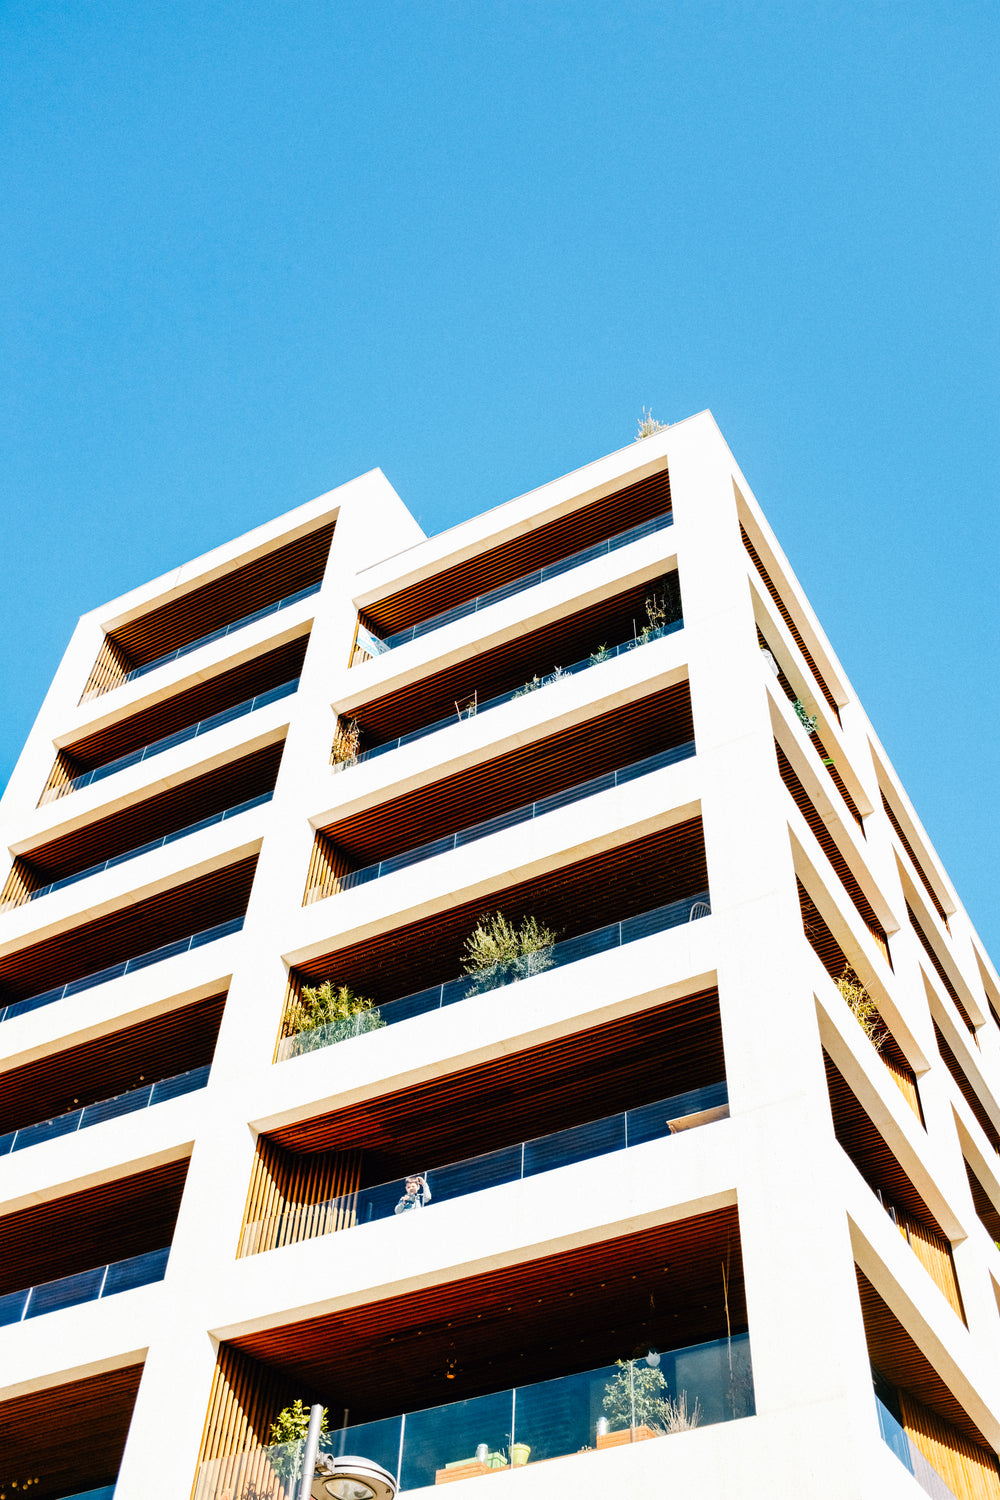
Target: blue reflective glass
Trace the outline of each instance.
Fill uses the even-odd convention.
[[[186,1094],[204,1087],[207,1083],[210,1071],[210,1065],[205,1065],[168,1079],[157,1081],[150,1090],[150,1104],[157,1104]]]
[[[525,1177],[591,1158],[595,1156],[624,1149],[626,1144],[625,1127],[625,1114],[620,1114],[608,1118],[583,1124],[526,1142],[524,1146],[524,1173]]]
[[[112,1099],[97,1102],[86,1107],[83,1112],[83,1127],[87,1127],[143,1109],[148,1105],[152,1085],[140,1089],[131,1091]]]
[[[605,1368],[519,1387],[516,1392],[515,1418],[516,1442],[530,1445],[530,1463],[578,1452],[586,1446],[595,1447],[597,1421],[603,1415],[602,1400],[607,1386],[617,1375],[616,1366]]]
[[[498,1453],[510,1444],[512,1425],[512,1394],[509,1390],[493,1395],[487,1395],[406,1415],[403,1444],[403,1459],[400,1480],[402,1490],[435,1484],[438,1471],[475,1460],[476,1450],[483,1443],[489,1452]]]
[[[169,1254],[169,1246],[108,1266],[102,1296],[105,1297],[156,1282],[163,1279]]]
[[[433,1202],[444,1201],[517,1180],[521,1177],[522,1148],[519,1143],[436,1169],[427,1173],[427,1180],[433,1194]]]
[[[402,1428],[402,1417],[396,1416],[386,1419],[345,1427],[320,1438],[320,1452],[338,1457],[345,1455],[362,1455],[397,1476]]]
[[[40,1143],[63,1136],[76,1130],[79,1124],[83,1111],[77,1110],[51,1120],[30,1125],[18,1131],[15,1150],[21,1150]]]
[[[106,1268],[100,1267],[31,1288],[25,1319],[31,1318],[82,1303],[97,1299],[100,1294]]]
[[[0,1297],[0,1327],[5,1326],[21,1321],[29,1295],[29,1290],[19,1290]]]

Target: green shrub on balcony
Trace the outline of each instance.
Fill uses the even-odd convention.
[[[313,1050],[362,1033],[379,1029],[386,1024],[371,999],[358,996],[346,985],[335,986],[328,980],[317,986],[304,986],[299,999],[290,1007],[286,1020],[286,1034],[299,1036],[298,1052]]]
[[[301,1445],[308,1434],[310,1412],[298,1398],[293,1403],[281,1411],[270,1429],[270,1444],[277,1446],[269,1454],[270,1466],[281,1481],[297,1481],[300,1475],[303,1452]],[[320,1428],[321,1434],[328,1434],[327,1408],[324,1408]],[[286,1445],[281,1452],[281,1445]]]
[[[544,971],[554,963],[552,950],[557,934],[542,924],[533,916],[524,918],[518,928],[499,911],[491,915],[484,915],[466,941],[462,972],[472,978],[466,993],[473,994],[482,993]]]
[[[644,1426],[659,1434],[690,1430],[700,1425],[702,1414],[699,1399],[689,1408],[686,1389],[679,1391],[675,1400],[669,1396],[666,1379],[658,1368],[647,1367],[641,1362],[618,1360],[618,1374],[606,1384],[602,1404],[612,1431]]]

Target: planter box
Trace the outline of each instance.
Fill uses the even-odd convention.
[[[660,1435],[645,1425],[639,1425],[634,1428],[616,1431],[596,1435],[596,1446],[598,1450],[641,1441],[654,1438]]]

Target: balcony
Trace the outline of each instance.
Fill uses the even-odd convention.
[[[13,1499],[29,1475],[34,1482],[27,1491],[35,1500],[112,1500],[143,1365],[133,1364],[60,1384],[42,1386],[25,1395],[0,1401],[0,1429],[4,1438],[0,1460],[0,1491]]]
[[[362,1454],[394,1475],[399,1491],[409,1491],[631,1443],[755,1415],[749,1337],[744,1334],[608,1365],[368,1423],[346,1426],[320,1439],[318,1470],[341,1453]],[[193,1500],[219,1500],[234,1493],[267,1493],[269,1486],[290,1485],[301,1477],[305,1440],[246,1451],[201,1463]]]
[[[76,1274],[0,1297],[0,1327],[97,1300],[119,1293],[157,1282],[164,1278],[170,1246]]]
[[[320,827],[310,863],[304,900],[308,903],[500,831],[690,757],[694,752],[693,729],[688,682],[684,679],[638,700],[623,694],[616,707],[536,739],[522,733],[515,747],[434,782]]]
[[[111,629],[108,633],[81,698],[82,703],[295,604],[316,593],[321,586],[334,529],[333,522],[328,523],[214,579]]]
[[[729,1117],[727,1086],[723,1081],[599,1119],[441,1166],[424,1174],[430,1203],[445,1202],[640,1145]],[[404,1173],[385,1183],[349,1191],[318,1203],[290,1209],[246,1224],[240,1254],[248,1255],[393,1217],[405,1209]]]
[[[201,1089],[207,1085],[210,1066],[205,1065],[124,1093],[22,1128],[0,1136],[0,1157],[64,1136],[103,1122],[136,1112]]]
[[[250,752],[198,774],[197,770],[151,796],[110,813],[102,811],[81,826],[47,835],[45,841],[17,855],[0,897],[0,910],[10,909],[38,899],[234,817],[269,800],[275,784],[283,748],[283,736],[279,737]]]
[[[605,1414],[612,1440],[629,1441],[634,1434],[615,1361],[639,1360],[652,1350],[661,1352],[656,1395],[699,1397],[704,1423],[754,1413],[749,1354],[739,1353],[748,1331],[738,1214],[733,1206],[464,1275],[242,1334],[221,1346],[200,1460],[210,1462],[266,1447],[270,1424],[284,1404],[298,1396],[325,1404],[335,1420],[349,1406],[351,1423],[344,1441],[366,1442],[369,1457],[380,1430],[400,1437],[402,1412],[414,1438],[421,1425],[408,1414],[448,1407],[451,1413],[427,1419],[421,1469],[400,1476],[404,1487],[435,1482],[439,1471],[474,1460],[481,1443],[492,1453],[518,1442],[530,1446],[529,1463],[596,1444],[598,1418]],[[495,1399],[504,1420],[499,1433],[453,1427],[458,1402],[484,1419],[488,1406],[472,1408],[480,1398]],[[663,1425],[652,1411],[637,1412],[634,1427]],[[557,1387],[551,1383],[594,1375],[595,1385]],[[221,1466],[201,1471],[209,1487],[225,1477]],[[619,1397],[608,1407],[603,1401],[610,1378],[618,1382]],[[518,1413],[513,1434],[507,1419],[515,1387]],[[565,1426],[550,1429],[543,1412],[556,1410]],[[567,1397],[560,1410],[542,1387]],[[231,1417],[237,1408],[246,1421],[238,1434]],[[520,1423],[535,1412],[534,1432]],[[422,1230],[420,1218],[399,1233]],[[729,1385],[730,1346],[735,1380]],[[199,1499],[216,1500],[211,1487]]]
[[[11,1324],[159,1280],[163,1275],[188,1167],[187,1157],[8,1213],[0,1221],[5,1252],[0,1273],[0,1324]]]
[[[671,524],[669,477],[665,469],[554,521],[549,522],[365,607],[359,615],[359,635],[351,662],[383,652],[543,581]]]
[[[41,806],[228,723],[294,693],[308,642],[308,633],[301,633],[294,639],[241,664],[182,689],[105,727],[92,731],[59,751],[39,802]]]
[[[358,645],[370,655],[377,655],[409,643],[419,637],[487,608],[596,559],[609,555],[619,549],[650,536],[672,524],[672,514],[667,513],[635,526],[540,569],[532,571],[398,632],[379,638],[359,623]]]
[[[515,972],[476,977],[462,976],[466,940],[486,910],[499,910],[515,925],[532,916],[555,932],[559,939],[546,955],[554,968],[708,915],[708,879],[700,819],[694,818],[472,899],[434,915],[330,951],[291,970],[282,1027],[284,1036],[290,1011],[298,1002],[303,986],[331,981],[373,1001],[389,1024],[466,998],[471,994],[530,976]],[[406,1001],[394,1011],[388,1007],[397,1000]],[[612,899],[615,921],[607,922]]]
[[[256,865],[256,854],[211,873],[49,937],[0,958],[0,1023],[6,1021],[221,939],[241,929]]]
[[[524,693],[526,684],[545,686],[628,652],[635,645],[679,631],[683,625],[677,573],[672,573],[632,587],[571,614],[501,643],[358,706],[341,717],[334,752],[334,769],[341,769],[388,752],[510,702]],[[656,631],[645,632],[647,596],[654,593],[663,598],[670,620]],[[357,724],[357,749],[345,745],[345,728]]]

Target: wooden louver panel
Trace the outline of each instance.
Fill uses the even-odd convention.
[[[390,634],[427,619],[645,521],[671,511],[669,475],[665,467],[657,473],[556,520],[536,528],[387,597],[365,606],[364,616],[377,633]]]
[[[958,1500],[1000,1500],[1000,1474],[995,1453],[973,1442],[905,1391],[901,1389],[898,1394],[903,1427],[911,1441],[948,1485]]]
[[[354,1220],[354,1195],[359,1187],[360,1152],[328,1152],[313,1156],[290,1153],[263,1137],[258,1142],[238,1251],[239,1258],[353,1226]],[[335,1207],[323,1208],[331,1198],[340,1200]]]
[[[911,925],[923,949],[943,986],[953,1002],[968,1030],[978,1045],[975,1028],[970,1016],[927,933],[909,903],[907,901],[906,909]]]
[[[1000,1153],[1000,1132],[978,1096],[971,1082],[960,1065],[953,1051],[945,1039],[936,1022],[934,1024],[935,1034],[940,1055],[966,1102],[994,1149]]]
[[[126,678],[129,671],[136,665],[111,636],[106,636],[79,701],[80,705],[120,685]]]
[[[769,594],[820,688],[830,708],[840,722],[839,707],[806,645],[789,611],[772,581],[747,532],[741,523],[741,535],[744,546]]]
[[[829,830],[817,811],[780,746],[774,742],[781,778],[807,823],[826,854],[848,896],[885,959],[891,965],[887,935],[878,918],[840,851]]]
[[[221,1500],[222,1495],[269,1495],[271,1500],[291,1500],[263,1454],[246,1452],[268,1445],[271,1425],[281,1409],[303,1393],[280,1372],[267,1367],[230,1345],[222,1344],[219,1348],[199,1457],[199,1467],[192,1500]]]
[[[942,1234],[903,1210],[895,1208],[895,1220],[900,1233],[960,1318],[965,1321],[964,1310],[956,1275],[951,1245]]]

